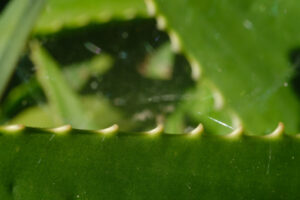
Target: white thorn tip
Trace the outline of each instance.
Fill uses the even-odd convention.
[[[149,15],[152,16],[154,16],[156,12],[156,8],[153,0],[145,0],[146,7]]]
[[[167,24],[166,19],[164,16],[160,15],[157,17],[157,28],[160,30],[164,30],[165,29]]]
[[[181,45],[179,37],[174,31],[170,31],[169,34],[171,42],[171,46],[172,50],[176,53],[179,53],[181,50]]]
[[[196,128],[189,132],[190,135],[201,135],[199,134],[203,133],[204,129],[204,126],[201,124],[199,124]]]
[[[193,80],[195,80],[195,81],[199,79],[200,77],[202,72],[201,67],[199,63],[200,62],[195,61],[197,60],[193,58],[189,60],[191,61],[190,62],[192,74],[191,75]]]
[[[66,133],[72,129],[72,126],[70,125],[65,125],[51,129],[50,130],[55,133]]]
[[[156,127],[153,129],[144,133],[151,135],[156,135],[162,133],[164,129],[164,126],[162,124],[158,124],[157,127]]]
[[[242,121],[238,115],[234,112],[231,112],[230,116],[231,115],[232,126],[235,127],[240,127],[242,125]]]
[[[103,134],[111,134],[117,132],[119,130],[119,126],[116,124],[113,125],[107,128],[99,130],[96,132]]]
[[[214,106],[216,110],[219,110],[223,108],[224,104],[224,100],[222,95],[215,87],[212,92],[212,93],[214,100]]]
[[[240,126],[233,130],[230,134],[226,135],[227,138],[237,138],[241,136],[242,136],[244,130],[243,126],[240,125]]]
[[[281,122],[279,122],[278,127],[277,125],[276,129],[270,134],[263,137],[270,138],[277,138],[281,136],[282,134],[283,136],[284,128],[284,124]]]
[[[10,132],[15,132],[23,130],[25,127],[24,125],[17,124],[15,125],[7,125],[2,127],[3,129],[4,130]]]

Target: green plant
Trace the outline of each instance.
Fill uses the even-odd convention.
[[[51,0],[45,1],[45,9],[37,21],[37,16],[43,8],[43,2],[36,4],[32,1],[12,0],[0,18],[0,28],[7,31],[0,34],[0,91],[1,103],[0,118],[3,125],[0,131],[0,199],[199,199],[237,199],[298,199],[299,174],[298,167],[300,161],[298,157],[299,147],[299,100],[291,81],[297,70],[297,55],[295,50],[299,44],[297,20],[299,7],[297,1],[240,1],[228,0],[217,3],[213,1],[145,1],[150,15],[156,17],[158,28],[166,31],[170,38],[170,43],[167,34],[155,29],[153,20],[146,17],[146,8],[141,1],[130,0],[113,2],[89,0],[83,1],[67,1]],[[16,36],[20,38],[10,45],[9,41]],[[291,65],[288,59],[289,53],[293,57]],[[32,9],[31,15],[25,14]]]

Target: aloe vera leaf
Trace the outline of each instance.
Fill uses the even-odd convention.
[[[253,133],[264,133],[280,121],[284,122],[289,132],[299,132],[299,101],[288,84],[293,72],[288,60],[289,51],[300,44],[300,39],[299,35],[300,27],[295,25],[299,14],[300,4],[296,1],[238,1],[228,0],[217,3],[213,1],[183,1],[177,0],[172,2],[160,0],[155,0],[155,4],[151,4],[152,1],[147,1],[152,14],[156,7],[156,15],[160,24],[168,30],[173,40],[174,49],[181,49],[202,74],[203,77],[208,77],[222,93],[225,103],[231,107],[241,119],[246,129]]]
[[[25,44],[27,38],[35,22],[37,17],[43,8],[44,6],[45,0],[41,0],[37,1],[33,0],[12,0],[7,6],[3,13],[1,13],[0,24],[1,29],[0,34],[0,99],[10,78],[13,72],[20,54]]]
[[[35,28],[35,33],[52,33],[57,31],[64,27],[73,28],[80,27],[92,22],[95,23],[103,23],[111,20],[111,18],[116,19],[130,19],[137,16],[142,17],[146,17],[146,10],[143,1],[137,0],[127,0],[109,1],[87,0],[83,1],[79,0],[48,0],[45,11],[42,15]]]
[[[186,92],[175,107],[175,110],[167,117],[166,122],[166,126],[165,131],[175,133],[180,133],[185,132],[188,128],[201,123],[205,124],[207,134],[208,133],[222,135],[227,134],[231,130],[236,128],[239,126],[239,122],[234,116],[232,112],[224,106],[221,108],[220,104],[215,96],[214,88],[211,87],[208,80],[203,79],[200,81],[198,81],[194,87],[186,91]]]
[[[107,199],[222,199],[296,199],[300,197],[299,190],[299,170],[300,158],[298,154],[300,150],[299,139],[295,136],[277,136],[273,138],[254,136],[243,136],[234,139],[223,136],[194,135],[184,134],[175,136],[166,134],[154,135],[143,133],[138,134],[119,132],[112,134],[103,134],[90,131],[68,130],[44,131],[46,130],[28,128],[18,131],[11,128],[1,130],[0,143],[0,176],[0,198],[9,197],[15,199],[31,200],[40,199],[87,199],[91,200],[100,198]]]
[[[59,66],[43,48],[39,45],[37,41],[31,42],[31,58],[37,70],[37,77],[51,105],[54,112],[59,116],[56,120],[61,123],[68,123],[76,127],[80,128],[95,128],[96,126],[92,121],[92,120],[86,117],[84,109],[81,104],[79,98],[76,93],[74,93],[67,83],[63,76],[61,71],[59,70]]]

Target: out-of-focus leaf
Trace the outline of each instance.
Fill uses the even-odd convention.
[[[105,98],[103,96],[97,95],[88,95],[81,98],[82,100],[82,104],[86,111],[86,115],[91,119],[95,119],[94,120],[97,125],[97,128],[103,128],[111,126],[113,124],[118,124],[122,130],[127,130],[133,127],[133,123],[120,112],[120,110],[115,107],[113,107],[109,101]]]
[[[72,65],[63,68],[63,72],[68,82],[73,89],[77,90],[81,89],[91,76],[98,76],[103,74],[112,67],[113,61],[113,60],[109,55],[105,54],[101,54],[96,56],[89,60],[80,63],[76,63]]]
[[[88,96],[79,97],[82,103],[82,107],[86,110],[85,115],[88,119],[95,119],[96,127],[100,129],[101,128],[105,128],[110,126],[115,123],[119,124],[122,128],[127,129],[130,125],[122,116],[120,112],[115,108],[112,107],[108,101],[104,98],[98,95],[90,95]],[[58,113],[53,113],[53,111],[49,105],[45,104],[46,105],[40,105],[29,108],[20,113],[9,122],[9,124],[23,124],[27,126],[36,127],[41,127],[45,128],[54,127],[61,125],[61,123],[55,119],[59,118]]]
[[[41,90],[39,85],[36,79],[34,78],[28,81],[23,83],[12,89],[10,91],[7,96],[4,100],[1,106],[2,106],[2,111],[4,116],[9,118],[9,117],[13,116],[16,112],[19,112],[21,108],[25,106],[26,107],[29,102],[27,101],[29,100],[40,101],[42,97],[41,94]]]
[[[23,111],[10,121],[9,120],[9,124],[23,124],[27,126],[33,127],[37,127],[50,128],[58,126],[59,125],[61,125],[55,121],[55,117],[54,116],[56,115],[48,105],[43,105],[39,106],[31,107]]]
[[[159,47],[156,51],[155,51],[147,57],[145,63],[143,63],[141,70],[140,70],[143,75],[148,78],[157,79],[161,79],[166,80],[171,78],[173,69],[174,59],[175,56],[171,49],[170,43],[168,42]]]
[[[0,98],[3,93],[6,85],[10,77],[13,72],[18,59],[21,52],[25,44],[27,38],[37,17],[44,6],[45,0],[37,0],[39,1],[31,0],[12,0],[8,6],[2,14],[0,20]]]
[[[83,1],[81,0],[48,0],[45,11],[38,22],[35,31],[39,33],[47,33],[54,32],[64,27],[72,28],[77,27],[83,26],[91,22],[101,23],[109,21],[111,18],[118,19],[130,19],[136,16],[146,17],[146,15],[144,2],[140,0],[118,0],[110,1],[88,0]]]
[[[60,70],[58,65],[44,49],[36,42],[32,42],[31,45],[32,54],[31,57],[37,69],[37,76],[50,103],[53,108],[53,111],[59,114],[60,118],[59,120],[63,123],[68,123],[75,127],[80,128],[95,128],[95,124],[93,123],[91,119],[87,118],[83,108],[78,97],[71,89],[64,78]]]
[[[299,187],[300,143],[299,138],[292,136],[259,137],[255,136],[248,136],[232,138],[220,136],[205,136],[186,134],[174,136],[163,133],[158,135],[127,132],[116,132],[109,134],[104,134],[88,131],[69,130],[67,135],[60,134],[55,131],[46,131],[42,129],[33,129],[26,128],[21,131],[8,130],[2,127],[0,131],[0,162],[0,197],[4,200],[14,199],[31,200],[58,200],[73,199],[96,200],[102,199],[117,200],[121,199],[130,200],[141,199],[145,200],[162,199],[204,199],[213,200],[220,199],[224,200],[241,199],[299,199]]]
[[[293,71],[289,65],[288,56],[290,50],[300,45],[300,26],[297,26],[297,20],[300,16],[300,2],[291,0],[267,1],[250,0],[242,1],[227,0],[218,2],[205,0],[201,1],[189,0],[185,1],[177,0],[173,1],[155,0],[157,12],[160,22],[163,22],[170,33],[174,48],[183,50],[194,65],[201,71],[203,76],[208,77],[222,93],[225,103],[233,109],[241,119],[246,129],[255,134],[264,133],[271,130],[279,121],[284,122],[287,132],[296,133],[299,129],[300,117],[299,113],[300,109],[299,101],[288,84]]]

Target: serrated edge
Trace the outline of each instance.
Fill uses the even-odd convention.
[[[72,126],[69,124],[61,126],[54,128],[48,129],[49,131],[57,134],[66,134],[72,130]]]
[[[163,133],[164,129],[164,125],[162,124],[156,124],[158,125],[154,128],[148,131],[142,132],[149,135],[158,135],[162,133]]]
[[[269,134],[264,136],[261,136],[268,139],[276,139],[282,137],[284,133],[284,127],[285,129],[284,124],[285,123],[279,122],[275,130]]]
[[[193,136],[198,136],[203,134],[204,132],[204,127],[202,123],[201,122],[198,126],[186,134]]]
[[[106,135],[111,134],[117,133],[119,130],[119,126],[117,124],[113,124],[112,126],[102,129],[97,130],[94,132]]]

